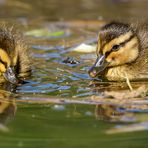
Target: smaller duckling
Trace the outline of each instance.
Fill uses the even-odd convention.
[[[126,24],[118,22],[111,22],[100,29],[98,42],[96,51],[97,55],[97,58],[95,63],[91,68],[89,71],[89,75],[94,78],[94,77],[99,76],[103,76],[107,78],[108,80],[117,81],[122,81],[127,78],[130,80],[148,79],[148,25],[143,23],[144,24]]]
[[[7,81],[13,84],[17,84],[19,83],[19,79],[22,79],[30,75],[31,70],[29,56],[28,49],[24,43],[20,34],[15,31],[13,27],[11,27],[7,26],[3,24],[1,25],[0,26],[0,83],[3,83]]]

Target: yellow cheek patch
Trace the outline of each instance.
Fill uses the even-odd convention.
[[[107,44],[104,46],[103,50],[103,54],[104,54],[112,49],[113,45],[118,45],[129,39],[133,34],[130,30],[128,33],[127,31],[127,33],[120,36],[119,37],[112,40]]]
[[[108,56],[106,60],[108,61],[106,62],[110,62],[111,66],[118,65],[119,64],[126,63],[127,59],[127,56],[126,56],[119,52],[120,53],[112,53]]]
[[[6,73],[6,69],[5,67],[1,62],[0,64],[0,72],[4,73],[5,71]]]
[[[9,68],[11,62],[9,57],[5,50],[4,50],[0,48],[0,60],[5,63],[6,63]]]

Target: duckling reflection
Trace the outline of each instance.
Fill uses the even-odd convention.
[[[97,105],[95,111],[95,115],[97,119],[106,121],[117,122],[131,122],[135,121],[134,115],[135,114],[126,112],[125,108],[118,107],[113,105],[101,104],[102,105]]]
[[[6,126],[8,119],[13,118],[15,116],[16,108],[15,100],[14,98],[11,94],[11,93],[4,91],[0,90],[0,131],[5,132],[9,131],[8,130],[8,128]]]
[[[107,78],[109,80],[117,81],[127,79],[124,77],[128,77],[129,80],[147,79],[148,77],[148,25],[146,24],[126,24],[117,22],[113,22],[108,24],[101,28],[99,34],[98,45],[96,50],[97,56],[96,62],[95,63],[89,71],[89,75],[92,77],[103,76]]]
[[[30,70],[31,70],[30,66],[30,62],[28,53],[28,49],[24,43],[24,42],[21,37],[12,27],[4,25],[0,25],[0,83],[9,82],[13,84],[17,84],[20,83],[19,79],[23,79],[30,75]]]

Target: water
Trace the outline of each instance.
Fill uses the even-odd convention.
[[[147,19],[147,13],[148,3],[145,1],[116,1],[78,0],[72,1],[66,0],[62,1],[54,0],[38,0],[34,1],[24,0],[0,0],[0,5],[1,9],[0,16],[1,21],[7,21],[16,24],[23,33],[30,47],[32,64],[32,75],[25,84],[13,89],[13,94],[9,93],[10,87],[6,86],[1,87],[0,96],[0,147],[5,148],[9,147],[13,148],[20,147],[34,148],[43,147],[94,147],[98,146],[103,147],[147,147],[148,112],[148,108],[146,104],[140,105],[120,105],[103,102],[93,102],[89,100],[94,96],[101,96],[104,91],[114,90],[119,91],[128,89],[127,83],[112,83],[102,80],[93,80],[89,77],[87,72],[89,68],[95,60],[95,53],[83,53],[73,52],[71,49],[82,43],[87,43],[94,44],[100,26],[104,24],[104,20],[121,19],[125,21],[131,19],[139,19]],[[79,62],[75,64],[65,63],[64,61],[68,56]],[[136,88],[143,84],[147,86],[147,82],[135,82],[131,84]],[[37,33],[30,32],[35,30]]]

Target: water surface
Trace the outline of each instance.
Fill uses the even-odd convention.
[[[91,44],[95,44],[99,28],[103,25],[105,21],[116,19],[121,19],[125,21],[131,19],[141,19],[141,15],[145,19],[147,19],[147,11],[148,5],[147,1],[117,1],[113,0],[109,1],[86,0],[88,1],[78,0],[72,1],[66,0],[62,1],[56,0],[41,0],[32,1],[24,0],[20,1],[16,0],[1,0],[0,5],[1,9],[0,16],[0,21],[7,21],[15,24],[23,32],[31,51],[32,69],[32,76],[26,80],[27,83],[16,88],[11,88],[14,93],[9,93],[10,89],[8,85],[1,87],[0,95],[1,99],[0,108],[0,147],[5,148],[10,147],[14,148],[19,147],[35,148],[42,147],[99,147],[132,147],[136,148],[147,147],[148,109],[146,104],[138,105],[120,105],[102,102],[98,104],[87,101],[94,96],[102,96],[102,92],[106,91],[120,91],[129,89],[126,83],[111,83],[100,79],[92,80],[89,76],[87,72],[94,61],[96,56],[95,52],[91,53],[78,53],[71,50],[82,43]],[[79,62],[75,64],[65,63],[64,61],[68,56]],[[132,85],[135,89],[144,84],[147,86],[147,82],[134,82]],[[67,100],[62,102],[60,99]],[[35,31],[38,33],[31,33]]]

